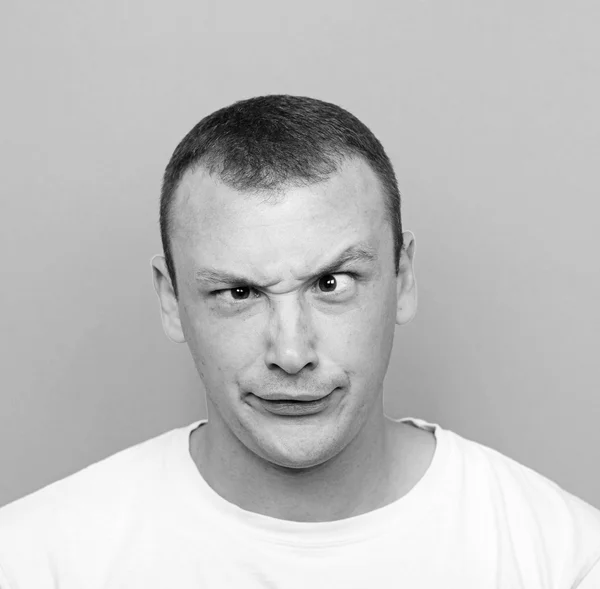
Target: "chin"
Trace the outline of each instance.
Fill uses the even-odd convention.
[[[332,459],[342,450],[344,445],[338,440],[331,436],[322,435],[318,436],[310,435],[284,439],[275,437],[270,439],[263,436],[255,441],[253,451],[264,460],[279,468],[298,470],[315,469]]]
[[[316,456],[312,455],[303,455],[293,456],[289,455],[285,456],[278,455],[276,456],[265,456],[264,458],[270,462],[274,466],[282,469],[298,471],[300,470],[315,469],[326,463],[331,457],[324,457],[320,455]]]

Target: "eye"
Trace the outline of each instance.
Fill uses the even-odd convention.
[[[333,292],[337,287],[337,281],[334,275],[330,274],[324,276],[319,279],[318,284],[319,289],[324,292]]]
[[[232,288],[219,290],[212,293],[218,300],[225,304],[234,304],[258,297],[260,293],[256,293],[250,286],[241,286]]]
[[[350,272],[329,274],[321,276],[315,284],[314,287],[319,294],[325,299],[332,301],[341,301],[349,299],[355,295],[357,286],[356,275]]]
[[[231,295],[234,300],[243,300],[249,298],[250,294],[250,287],[237,287],[230,290]]]

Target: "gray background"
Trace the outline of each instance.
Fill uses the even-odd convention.
[[[2,88],[0,159],[2,165],[0,331],[0,505],[10,501],[130,445],[205,416],[204,395],[186,347],[173,345],[163,335],[148,261],[160,250],[157,210],[161,174],[177,142],[203,116],[238,99],[266,93],[306,94],[341,104],[367,123],[383,142],[396,167],[402,193],[404,227],[415,232],[420,311],[412,324],[398,330],[386,387],[386,411],[390,416],[419,416],[493,447],[538,471],[600,507],[600,410],[598,369],[600,321],[599,221],[600,99],[598,8],[597,2],[472,1],[352,2],[348,1],[161,2],[153,1],[55,2],[4,2],[0,21]]]

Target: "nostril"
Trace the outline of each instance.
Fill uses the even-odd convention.
[[[315,353],[311,350],[305,350],[300,353],[295,351],[289,350],[278,352],[274,350],[268,353],[266,359],[265,358],[268,369],[280,369],[289,374],[296,374],[304,370],[313,370],[318,366],[318,361]]]

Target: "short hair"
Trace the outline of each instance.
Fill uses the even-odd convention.
[[[400,207],[401,199],[393,167],[382,145],[369,128],[350,113],[337,105],[312,98],[287,95],[267,95],[239,101],[214,112],[200,121],[178,144],[165,170],[160,201],[160,231],[167,268],[177,297],[176,274],[172,256],[170,238],[173,222],[173,200],[177,188],[187,170],[201,166],[228,186],[237,190],[263,193],[274,192],[289,185],[309,185],[327,180],[339,169],[344,160],[355,157],[363,158],[377,176],[383,188],[386,209],[393,233],[396,272],[398,272],[400,256],[403,245]]]

